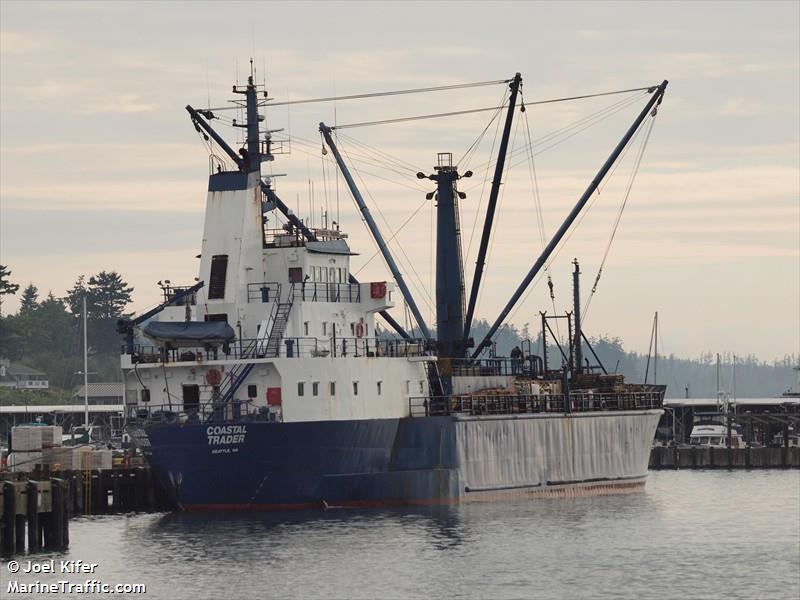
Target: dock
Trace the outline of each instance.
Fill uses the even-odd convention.
[[[51,472],[46,469],[38,469],[31,473],[0,473],[0,555],[6,558],[20,552],[54,551],[66,549],[69,544],[69,522],[73,516],[139,512],[159,512],[173,510],[174,506],[147,467]]]
[[[649,464],[649,469],[653,470],[702,469],[800,469],[800,447],[782,447],[778,448],[760,447],[726,448],[703,447],[697,446],[656,446],[651,449]]]

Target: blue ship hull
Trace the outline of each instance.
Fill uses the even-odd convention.
[[[449,417],[408,420],[394,419],[288,423],[251,422],[232,425],[156,425],[145,428],[149,444],[144,451],[157,477],[182,509],[238,509],[323,507],[327,505],[359,505],[438,502],[457,497],[458,493],[453,485],[454,473],[438,464],[440,437]]]
[[[134,434],[159,481],[182,510],[298,508],[443,503],[533,495],[570,494],[582,490],[597,494],[641,488],[659,411],[613,412],[576,415],[505,416],[462,419],[451,416],[416,418],[285,423],[243,422],[232,424],[153,424]]]

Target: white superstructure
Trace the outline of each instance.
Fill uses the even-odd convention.
[[[335,229],[314,229],[318,241],[309,241],[290,227],[270,231],[268,207],[262,200],[261,182],[256,174],[222,173],[210,176],[199,275],[205,285],[186,297],[189,306],[177,302],[138,325],[141,331],[152,321],[191,324],[217,321],[226,323],[234,330],[236,341],[193,344],[184,340],[151,340],[139,333],[133,353],[122,356],[127,405],[174,407],[175,411],[187,411],[199,405],[207,405],[235,385],[231,400],[245,411],[270,411],[275,420],[290,421],[392,418],[409,416],[409,397],[427,394],[426,363],[434,358],[423,355],[421,344],[411,342],[377,341],[374,313],[394,307],[394,284],[385,282],[349,283],[351,253],[345,234]]]

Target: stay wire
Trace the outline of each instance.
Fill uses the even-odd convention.
[[[488,273],[491,267],[491,260],[493,252],[493,247],[496,237],[495,233],[500,227],[500,218],[499,216],[497,226],[491,231],[483,274],[484,283],[488,277]],[[475,305],[475,314],[478,313],[486,286],[481,285]],[[520,125],[520,120],[517,119],[511,142],[511,148],[515,148],[516,140]],[[497,212],[501,214],[499,210],[502,205],[507,185],[503,185],[500,191],[497,207]],[[510,161],[504,165],[505,168],[502,177],[502,181],[508,182],[508,174],[511,168]]]
[[[556,129],[532,141],[536,145],[541,145],[546,143],[568,133],[575,128],[580,128],[587,123],[590,127],[599,123],[607,117],[620,111],[641,99],[645,94],[635,96],[623,99],[599,110],[563,127]],[[490,159],[487,163],[482,163],[474,168],[473,171],[478,172],[492,167],[495,163],[495,159]],[[525,150],[521,148],[509,153],[509,157],[513,157],[517,154]],[[538,155],[558,144],[555,144],[535,153]],[[581,129],[578,133],[588,128],[588,127]]]
[[[545,264],[543,270],[547,271],[574,234],[579,228],[588,213],[590,212],[600,193],[594,193],[585,208],[578,217],[575,223],[560,242],[548,261]],[[535,287],[541,279],[541,271],[530,285],[525,295],[508,316],[507,320],[510,321],[518,311],[525,303]],[[644,128],[638,128],[631,141],[632,143]],[[629,144],[625,151],[632,145]],[[620,158],[624,158],[624,152]]]
[[[429,201],[426,198],[400,226],[387,241],[387,244],[392,241],[404,228],[420,211]],[[372,255],[353,275],[357,275],[375,258],[379,255],[380,251],[378,250],[372,254]]]
[[[484,176],[481,184],[481,192],[472,225],[466,256],[466,261],[469,262],[474,235],[477,227],[477,222],[480,215],[483,201],[489,176],[489,168],[487,167],[483,172]],[[495,132],[490,150],[490,156],[494,155],[494,151],[497,141],[501,121],[499,118],[495,128]],[[469,191],[478,185],[467,188]]]
[[[651,119],[646,134],[643,138],[628,182],[623,200],[619,209],[608,241],[591,291],[583,309],[583,318],[586,319],[588,315],[588,311],[595,293],[614,240],[621,221],[622,216],[630,196],[632,188],[641,165],[655,122],[657,113]]]
[[[419,286],[419,290],[423,291],[423,301],[427,295],[427,302],[430,308],[433,301],[416,270],[412,262],[406,254],[402,244],[396,244],[395,247],[399,249],[408,262],[411,271],[417,279],[415,283]],[[353,169],[361,182],[364,189],[383,220],[388,230],[394,238],[394,233],[387,219],[383,213],[379,205],[375,200],[367,186],[357,167],[353,164]],[[340,148],[350,162],[350,158],[346,150],[340,144]],[[386,245],[388,248],[388,241]]]
[[[338,125],[335,127],[339,129],[352,128],[390,124],[402,123],[411,121],[432,119],[490,111],[506,107],[502,105],[498,107],[487,107],[418,115],[377,120]],[[582,95],[530,102],[529,106],[555,103],[627,93],[639,91],[647,91],[649,94],[654,87],[648,87],[644,88],[636,88],[616,91]]]

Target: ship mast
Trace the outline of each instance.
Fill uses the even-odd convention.
[[[246,147],[239,150],[244,164],[240,168],[246,172],[260,172],[261,161],[273,160],[268,148],[269,136],[269,131],[266,135],[265,146],[265,151],[262,155],[259,128],[260,123],[263,119],[258,111],[257,87],[254,82],[253,60],[250,59],[251,72],[249,76],[245,87],[233,86],[233,93],[246,96],[246,124],[232,123],[236,127],[246,128]],[[267,98],[267,92],[263,91],[264,97]]]
[[[438,153],[438,166],[434,167],[435,173],[427,176],[421,172],[416,175],[420,179],[427,178],[437,183],[437,190],[427,195],[436,199],[437,212],[436,225],[436,304],[437,350],[440,358],[461,358],[463,353],[462,346],[462,336],[464,329],[465,293],[458,200],[466,197],[465,193],[457,190],[456,183],[461,177],[471,177],[473,172],[467,171],[462,175],[458,173],[457,166],[452,164],[452,153]]]

